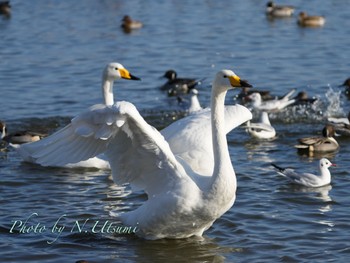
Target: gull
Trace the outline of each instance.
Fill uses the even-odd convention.
[[[275,112],[281,110],[289,105],[293,104],[295,101],[295,99],[290,99],[290,97],[295,91],[295,89],[293,89],[285,95],[280,99],[266,100],[268,101],[262,101],[261,95],[258,93],[254,93],[248,96],[248,98],[252,100],[252,107],[255,109],[263,111],[271,112]]]
[[[277,173],[287,178],[293,183],[301,185],[308,187],[321,187],[327,185],[331,183],[331,174],[328,168],[331,166],[335,166],[337,165],[331,163],[328,159],[324,158],[322,158],[319,162],[319,175],[317,175],[310,173],[298,173],[293,170],[295,169],[287,168],[282,168],[274,164],[270,164],[275,167]]]
[[[167,134],[172,140],[172,146],[178,146],[177,150],[193,153],[191,157],[199,166],[197,170],[193,162],[188,162],[185,155],[177,155],[164,136],[144,120],[134,105],[125,101],[120,101],[110,106],[101,104],[95,105],[74,118],[69,125],[52,135],[34,144],[26,144],[28,151],[32,151],[32,156],[40,164],[49,166],[53,164],[65,164],[67,155],[76,162],[104,152],[108,158],[110,162],[114,182],[118,184],[130,183],[133,188],[144,190],[149,198],[140,207],[135,210],[118,215],[124,225],[138,228],[136,234],[147,239],[173,238],[178,239],[201,235],[235,203],[237,183],[235,173],[231,160],[226,137],[227,126],[224,116],[226,112],[224,105],[227,90],[238,87],[250,85],[242,80],[232,70],[221,70],[216,75],[212,85],[211,106],[210,110],[203,110],[197,114],[202,117],[200,123],[191,127],[197,127],[197,133],[192,130],[188,131],[191,136],[200,137],[194,140],[180,136],[178,140],[174,141],[174,137]],[[236,104],[234,114],[237,125],[249,120],[252,116],[248,109]],[[205,141],[210,141],[210,149],[212,157],[208,157],[207,148],[202,149],[202,138],[205,134]],[[202,121],[209,115],[210,122]],[[183,126],[176,123],[171,127]],[[186,134],[185,128],[179,130]],[[170,133],[175,129],[169,128]],[[193,121],[198,119],[189,118]],[[188,124],[187,128],[192,126]]]
[[[253,137],[259,139],[271,139],[275,137],[276,136],[276,132],[274,128],[271,125],[268,115],[268,113],[263,111],[262,113],[261,111],[260,121],[257,123],[252,123],[248,120],[246,127],[246,131]]]
[[[346,136],[350,136],[350,113],[349,111],[347,118],[342,118],[330,117],[329,116],[328,121],[334,127],[336,134]]]

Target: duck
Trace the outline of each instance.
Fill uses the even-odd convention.
[[[269,1],[267,4],[266,9],[266,14],[271,17],[289,17],[293,15],[295,9],[293,6],[281,5],[276,5],[273,1]]]
[[[292,89],[291,91],[286,94],[281,98],[277,98],[272,100],[263,101],[261,97],[260,93],[253,93],[248,96],[248,97],[252,102],[252,107],[257,110],[269,112],[277,112],[294,103],[296,99],[290,99],[291,95],[295,92],[295,89]]]
[[[296,101],[292,104],[295,105],[311,105],[317,102],[318,100],[318,99],[314,97],[310,98],[307,93],[306,91],[301,91],[294,97],[292,98]]]
[[[323,158],[319,160],[319,173],[318,175],[310,173],[299,173],[294,171],[296,170],[289,168],[282,168],[272,163],[271,165],[276,169],[277,173],[285,177],[291,181],[292,183],[300,185],[307,187],[316,187],[314,188],[325,186],[330,184],[331,182],[331,174],[328,167],[335,166],[337,165],[332,163],[326,158]]]
[[[121,26],[125,32],[131,32],[132,30],[139,29],[143,27],[143,23],[139,21],[135,20],[132,19],[129,15],[125,15],[122,20],[122,22]]]
[[[304,27],[319,27],[324,26],[324,25],[326,21],[325,17],[321,16],[310,16],[305,12],[300,12],[299,14],[297,23],[301,26]]]
[[[55,163],[65,164],[68,156],[78,161],[103,152],[107,155],[111,165],[113,181],[117,184],[129,183],[135,189],[142,189],[148,196],[147,200],[135,210],[122,213],[114,213],[123,224],[137,229],[136,234],[142,238],[153,240],[165,238],[177,239],[188,238],[194,236],[200,237],[219,218],[233,206],[236,198],[237,180],[231,159],[226,136],[227,124],[225,120],[226,109],[224,104],[226,95],[229,90],[250,84],[244,81],[231,70],[223,69],[216,74],[212,85],[210,110],[197,113],[203,117],[195,127],[199,128],[199,132],[194,134],[192,129],[188,131],[189,135],[197,137],[194,141],[181,135],[175,142],[168,142],[167,137],[146,122],[132,103],[125,101],[119,101],[111,106],[100,104],[93,106],[73,119],[69,125],[52,135],[40,141],[40,146],[45,145],[43,148],[27,144],[27,150],[33,150],[33,156],[39,164],[48,165]],[[245,107],[240,105],[235,105],[235,116],[236,124],[241,124],[252,118],[251,112]],[[178,155],[172,146],[184,152],[192,154],[189,159],[182,155]],[[203,147],[203,135],[206,141],[210,141],[210,148]],[[204,121],[208,114],[210,122]],[[197,170],[193,160],[199,165]],[[168,132],[175,132],[172,127]],[[188,124],[187,129],[192,125]],[[179,129],[185,133],[184,129]]]
[[[335,138],[334,139],[335,134],[335,130],[333,125],[328,124],[323,128],[322,133],[322,137],[318,136],[314,137],[308,137],[299,139],[299,144],[294,146],[299,150],[302,151],[307,151],[310,153],[314,153],[312,152],[318,153],[333,152],[339,149],[339,145]]]
[[[349,97],[347,98],[350,98],[350,78],[347,78],[342,85],[339,86],[344,86],[345,88],[345,92],[344,90],[345,94]]]
[[[179,78],[177,77],[177,73],[175,70],[169,69],[171,70],[167,70],[163,76],[165,78],[169,80],[159,88],[162,90],[168,92],[168,96],[177,96],[189,93],[191,89],[195,88],[200,82],[200,81],[195,79],[189,78]]]
[[[18,131],[14,133],[8,134],[7,129],[6,123],[4,121],[0,121],[0,125],[1,139],[4,141],[13,145],[16,144],[20,144],[37,141],[47,136],[48,135],[44,133],[40,133],[29,131]]]
[[[10,17],[11,15],[11,8],[10,1],[1,1],[0,4],[0,15],[5,15],[3,16]]]
[[[248,121],[245,127],[246,128],[246,132],[253,138],[266,140],[267,139],[272,139],[276,136],[276,132],[274,128],[271,124],[269,118],[268,113],[264,111],[261,112],[261,113],[259,122],[255,123],[250,123],[252,122]]]

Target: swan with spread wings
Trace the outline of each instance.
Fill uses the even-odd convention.
[[[186,238],[192,236],[200,236],[212,225],[214,221],[230,209],[236,198],[236,177],[231,161],[226,138],[227,127],[224,117],[226,111],[224,105],[225,96],[228,90],[236,87],[251,86],[229,70],[223,70],[218,72],[213,82],[210,115],[210,124],[209,133],[201,133],[201,127],[205,128],[208,124],[205,120],[203,126],[196,124],[198,135],[209,134],[205,139],[211,143],[211,153],[202,155],[201,151],[202,147],[201,140],[187,140],[192,144],[186,144],[181,134],[171,135],[177,129],[172,126],[164,136],[144,120],[134,105],[128,102],[121,101],[111,105],[95,105],[73,119],[69,125],[52,135],[36,143],[23,145],[22,150],[29,152],[36,162],[42,165],[65,164],[68,155],[71,162],[77,162],[104,152],[108,158],[112,169],[113,180],[118,184],[130,183],[131,185],[144,190],[148,196],[148,200],[136,210],[120,214],[120,218],[124,225],[137,227],[139,236],[149,239],[170,238]],[[236,117],[235,126],[249,120],[252,116],[249,110],[242,106],[236,105],[231,113]],[[182,126],[181,133],[195,135],[193,130],[188,130]],[[207,118],[209,112],[203,111],[203,119]],[[197,159],[195,163],[188,161],[191,157]],[[172,140],[171,144],[166,141],[167,136]],[[196,155],[188,156],[188,152]],[[203,150],[208,151],[206,145]],[[203,163],[200,159],[204,156]],[[177,135],[178,140],[174,139]]]

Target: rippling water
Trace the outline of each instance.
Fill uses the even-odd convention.
[[[333,180],[331,185],[316,189],[303,188],[288,184],[270,168],[271,162],[306,170],[315,170],[319,156],[312,158],[298,155],[293,146],[298,138],[320,133],[327,116],[345,116],[350,109],[349,102],[338,86],[349,76],[350,34],[349,1],[290,1],[297,9],[327,16],[327,22],[323,28],[298,28],[295,18],[269,21],[264,14],[265,2],[256,0],[238,1],[142,1],[138,0],[70,1],[34,1],[11,1],[14,13],[10,19],[0,18],[0,88],[1,94],[0,119],[5,120],[12,131],[23,129],[43,129],[49,133],[68,123],[69,119],[93,104],[101,102],[100,77],[103,66],[110,61],[122,62],[134,75],[142,77],[142,82],[118,81],[115,93],[117,98],[133,102],[150,123],[160,128],[183,116],[183,110],[157,88],[165,81],[159,78],[167,69],[174,68],[181,76],[205,79],[199,88],[201,101],[204,106],[209,104],[210,85],[215,72],[223,68],[230,68],[257,88],[270,90],[274,95],[282,95],[292,88],[307,91],[309,95],[319,98],[319,104],[310,108],[294,107],[270,117],[279,137],[275,141],[262,142],[252,141],[241,127],[228,134],[229,149],[238,180],[237,200],[233,207],[208,230],[201,239],[145,241],[130,234],[111,234],[105,229],[113,221],[110,211],[129,211],[142,203],[146,196],[141,193],[131,193],[129,187],[115,186],[108,171],[44,168],[24,163],[12,149],[0,151],[0,205],[1,262],[73,262],[83,259],[93,262],[280,262],[345,262],[350,256],[349,191],[350,148],[348,138],[337,138],[341,147],[338,153],[328,156],[338,167],[332,169]],[[123,33],[119,27],[121,17],[126,14],[143,21],[146,27],[130,34]],[[227,103],[233,104],[234,92],[228,94]],[[84,232],[79,230],[85,221]]]

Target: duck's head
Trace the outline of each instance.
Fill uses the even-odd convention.
[[[126,69],[124,67],[122,64],[115,62],[111,62],[113,63],[109,63],[105,68],[103,74],[104,78],[112,81],[118,79],[136,80],[140,80],[141,79],[133,75]]]
[[[168,70],[168,72],[167,70],[163,76],[165,78],[170,79],[168,80],[173,80],[177,78],[177,74],[175,70]]]

